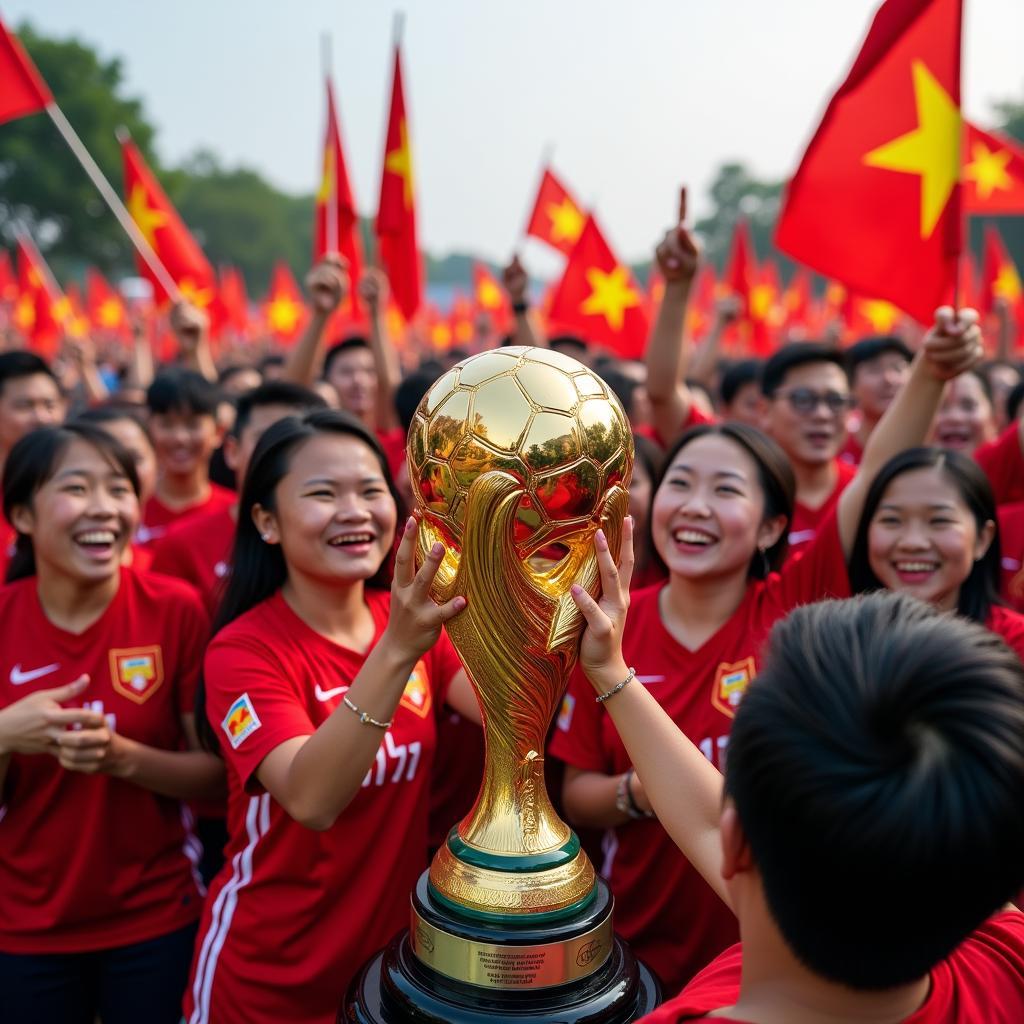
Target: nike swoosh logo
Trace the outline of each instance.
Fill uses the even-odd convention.
[[[42,677],[58,670],[60,667],[59,662],[36,669],[22,672],[20,663],[12,668],[9,676],[10,682],[14,685],[21,685]]]
[[[325,690],[318,683],[315,687],[315,696],[319,701],[324,702],[332,698],[345,693],[349,689],[348,685],[333,688]]]

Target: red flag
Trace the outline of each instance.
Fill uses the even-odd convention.
[[[16,36],[0,20],[0,123],[44,110],[53,100],[50,90]]]
[[[421,260],[417,245],[413,164],[402,78],[400,50],[396,45],[395,52],[393,84],[386,140],[379,208],[376,225],[381,261],[387,273],[394,300],[407,320],[411,320],[422,300],[423,278]]]
[[[1024,214],[1024,147],[1009,138],[986,132],[965,120],[963,184],[963,206],[965,214]]]
[[[239,337],[244,336],[248,329],[248,300],[245,282],[240,270],[235,267],[225,267],[221,269],[217,303],[221,321],[221,328],[230,330]]]
[[[527,227],[526,233],[543,241],[567,255],[571,254],[582,232],[586,218],[579,205],[562,183],[549,168],[545,168]]]
[[[270,290],[263,304],[263,316],[267,331],[279,342],[290,344],[295,342],[304,328],[307,320],[307,312],[300,290],[288,265],[280,259],[275,265],[271,281]]]
[[[129,326],[126,307],[124,301],[99,271],[91,267],[86,270],[86,312],[93,328],[106,333],[127,336]]]
[[[467,297],[459,292],[455,292],[449,318],[452,345],[464,347],[468,346],[473,340],[476,334],[474,316],[474,303]]]
[[[315,198],[315,214],[313,260],[317,262],[330,252],[340,253],[347,262],[352,286],[345,301],[343,315],[348,319],[358,318],[361,314],[356,287],[362,275],[364,263],[359,232],[359,219],[348,176],[332,82],[328,79],[326,84],[327,96],[327,120],[324,137],[321,182]]]
[[[757,272],[755,282],[750,289],[749,306],[749,317],[751,325],[751,340],[753,353],[758,356],[767,356],[772,350],[776,340],[776,333],[782,322],[782,314],[780,302],[781,288],[777,267],[773,259],[766,259]]]
[[[836,277],[857,292],[890,300],[924,323],[929,321],[955,281],[957,257],[961,247],[960,203],[961,139],[960,84],[962,0],[886,0],[876,15],[861,50],[847,78],[834,95],[793,179],[789,183],[775,238],[778,247],[819,272]]]
[[[747,318],[750,313],[751,292],[758,273],[756,260],[747,222],[744,218],[739,218],[735,225],[730,251],[720,284],[720,288],[737,296],[741,302],[741,318]]]
[[[704,263],[699,267],[692,289],[687,308],[685,327],[686,334],[694,341],[702,339],[709,331],[713,322],[715,298],[718,287],[713,266],[709,263]]]
[[[502,332],[509,330],[511,322],[511,311],[505,291],[491,272],[484,264],[475,261],[473,267],[474,304],[477,311],[488,315],[495,330]]]
[[[1013,308],[1019,311],[1024,303],[1024,293],[1019,273],[1013,260],[1007,251],[999,233],[994,224],[986,228],[984,248],[982,276],[980,291],[980,312],[987,315],[992,312],[997,298],[1003,299]]]
[[[0,303],[15,302],[18,292],[17,283],[13,272],[9,253],[5,250],[0,250]]]
[[[36,246],[25,236],[17,238],[19,297],[15,310],[15,323],[28,339],[30,346],[46,358],[52,358],[56,353],[57,343],[63,331],[62,320],[68,311],[66,300]]]
[[[131,141],[125,140],[122,144],[126,205],[133,219],[181,291],[183,298],[201,308],[209,310],[215,298],[216,282],[212,267],[171,203],[139,151]],[[151,282],[157,302],[167,300],[167,294],[145,262],[137,257],[139,274]]]
[[[587,219],[551,302],[550,319],[567,328],[578,331],[590,342],[605,346],[620,357],[634,359],[642,358],[647,340],[649,325],[640,288],[627,267],[619,263],[591,214]]]
[[[811,297],[810,276],[807,270],[803,268],[798,268],[782,295],[783,323],[785,331],[791,331],[795,329],[806,330],[809,325],[811,309]]]

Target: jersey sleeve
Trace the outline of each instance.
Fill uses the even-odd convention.
[[[612,768],[610,758],[602,742],[602,718],[605,712],[602,706],[596,702],[593,688],[578,666],[574,671],[560,708],[548,747],[549,754],[578,769],[602,772],[610,772]]]
[[[207,717],[220,743],[225,759],[236,771],[243,785],[251,791],[260,789],[254,775],[264,758],[281,744],[295,737],[312,735],[316,729],[289,678],[285,667],[269,648],[253,638],[242,636],[218,637],[209,645],[204,662]]]
[[[447,633],[442,629],[439,639],[429,653],[430,683],[437,706],[440,707],[446,699],[449,687],[453,678],[463,667],[458,655]]]
[[[978,447],[973,457],[989,478],[997,505],[1024,500],[1024,456],[1021,449],[1020,421],[1015,421],[995,440]]]
[[[997,913],[983,924],[949,956],[947,963],[954,980],[958,997],[965,1011],[963,1019],[991,1019],[986,1010],[999,1007],[998,1020],[1024,1020],[1024,914],[1017,910]],[[977,1010],[977,1018],[970,1013],[970,1009]]]
[[[772,614],[785,613],[797,606],[830,598],[845,598],[850,596],[850,582],[839,534],[837,515],[834,509],[821,524],[813,541],[795,557],[787,561],[780,572],[769,577],[766,583],[767,603],[772,606]]]

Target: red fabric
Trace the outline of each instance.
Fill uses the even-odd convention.
[[[136,540],[138,544],[145,545],[163,537],[171,526],[201,515],[227,509],[237,501],[237,493],[210,482],[208,496],[200,502],[180,509],[171,509],[155,496],[148,499],[143,508],[142,521]]]
[[[904,1020],[903,1024],[1015,1024],[1024,1019],[1024,918],[1019,911],[999,913],[983,924],[946,959],[930,971],[930,991],[923,1005]],[[687,986],[680,994],[641,1019],[639,1024],[678,1024],[685,1021],[701,1021],[743,1024],[737,1018],[707,1015],[710,1011],[734,1005],[740,995],[742,946],[736,945],[723,953]]]
[[[0,822],[0,950],[10,953],[69,953],[130,944],[170,932],[198,918],[201,896],[191,868],[198,848],[184,821],[181,803],[109,775],[66,772],[52,756],[14,754],[2,789],[4,807]],[[180,717],[192,711],[202,648],[209,624],[197,596],[185,585],[165,577],[122,569],[119,590],[103,615],[83,633],[74,636],[48,621],[37,596],[34,576],[0,588],[0,705],[5,707],[34,692],[69,683],[85,672],[92,679],[78,701],[112,717],[116,732],[158,749],[177,750],[185,743]],[[125,658],[142,659],[144,675],[137,686]],[[36,678],[18,680],[37,671]]]
[[[93,267],[89,267],[86,272],[86,310],[91,326],[102,332],[126,338],[130,332],[126,308],[123,300],[100,272]]]
[[[44,110],[53,100],[50,90],[16,36],[0,20],[0,123]]]
[[[499,332],[508,332],[512,323],[512,314],[508,298],[504,289],[487,267],[479,261],[473,261],[473,305],[477,314],[486,313],[491,319],[494,329]],[[458,344],[463,344],[468,339],[460,339],[456,329],[454,341]]]
[[[399,469],[406,459],[406,433],[400,426],[386,430],[378,430],[376,433],[384,452],[393,477],[397,475]]]
[[[996,439],[979,446],[974,453],[975,460],[988,476],[996,501],[998,505],[1024,501],[1024,456],[1022,452],[1020,425],[1019,421],[1013,423]]]
[[[620,264],[591,214],[587,219],[551,301],[547,318],[564,330],[579,331],[588,342],[604,346],[621,358],[638,359],[643,357],[649,331],[649,324],[642,291],[627,266]]]
[[[525,233],[537,238],[568,256],[578,241],[584,225],[585,214],[564,185],[547,166],[543,172],[538,191]]]
[[[924,324],[931,321],[934,311],[952,291],[960,249],[959,126],[962,0],[888,0],[880,6],[851,72],[834,95],[786,193],[776,233],[776,246],[811,268],[840,280],[855,292],[892,301]],[[921,106],[940,109],[929,143],[931,188],[925,189],[925,174],[894,166],[913,162],[912,156],[885,148],[921,129]],[[926,101],[937,93],[942,100]]]
[[[0,510],[0,586],[5,579],[9,562],[14,553],[17,534],[13,527],[8,523]]]
[[[436,739],[436,710],[460,665],[445,637],[417,665],[361,790],[332,827],[319,833],[297,824],[260,786],[254,774],[265,757],[287,739],[310,735],[341,705],[343,693],[363,665],[366,655],[341,647],[312,630],[289,608],[279,592],[221,630],[208,647],[204,666],[208,716],[222,746],[229,774],[228,842],[225,867],[213,882],[202,920],[185,1008],[185,1018],[201,1024],[243,1020],[250,1024],[287,1020],[296,1024],[333,1022],[349,979],[364,961],[408,923],[410,890],[426,865],[428,792]],[[388,621],[389,594],[367,590],[366,600],[376,625],[375,645]],[[245,697],[248,720],[228,711]],[[235,740],[223,723],[234,722]]]
[[[985,228],[982,272],[978,296],[981,313],[986,316],[992,313],[997,299],[1001,298],[1010,304],[1018,316],[1024,308],[1024,292],[1019,274],[1013,259],[1005,247],[998,229],[993,223]]]
[[[394,73],[379,206],[376,227],[382,264],[387,272],[393,298],[406,320],[412,319],[423,299],[423,268],[418,248],[412,156],[403,86],[400,50],[396,45],[394,61]]]
[[[304,329],[308,320],[308,316],[301,292],[289,267],[283,260],[278,260],[275,264],[271,280],[270,289],[263,304],[262,311],[266,328],[276,341],[291,345],[296,341]]]
[[[198,591],[208,612],[212,618],[219,601],[224,580],[228,573],[236,529],[236,520],[232,512],[233,504],[211,512],[192,516],[169,528],[163,537],[156,541],[148,550],[153,552],[152,568],[158,572],[184,580]]]
[[[985,131],[965,120],[963,205],[965,214],[1024,214],[1024,147],[1018,142],[1007,137]]]
[[[1008,646],[1012,648],[1024,663],[1024,616],[1008,607],[994,606],[990,610],[986,625],[989,630],[1001,636]]]
[[[839,459],[835,460],[837,475],[836,486],[823,504],[814,509],[798,501],[794,505],[794,512],[789,534],[788,559],[806,549],[807,545],[813,541],[820,526],[834,510],[842,493],[856,475],[857,467]]]
[[[1018,612],[1024,613],[1024,501],[1000,507],[998,511],[999,532],[1001,549],[1001,578],[1000,595]]]
[[[450,831],[473,807],[483,776],[484,741],[481,726],[448,709],[439,718],[437,748],[430,787],[429,842],[431,850],[440,847],[445,841]]]
[[[846,442],[838,457],[840,461],[854,467],[858,467],[863,457],[863,449],[855,433],[851,430],[848,434]]]
[[[126,206],[185,299],[204,310],[213,304],[216,288],[216,282],[213,269],[134,143],[126,139],[122,144],[125,198]],[[169,297],[142,257],[137,255],[138,273],[152,284],[156,301],[161,302]]]
[[[849,588],[834,516],[805,555],[765,581],[751,582],[743,602],[729,621],[697,651],[687,650],[665,630],[658,607],[661,586],[633,593],[623,639],[623,657],[683,731],[718,769],[722,768],[735,709],[757,671],[761,648],[772,625],[797,605],[829,597],[849,597]],[[599,865],[616,898],[616,929],[673,992],[738,935],[734,916],[684,858],[656,820],[631,822],[606,833],[604,865]],[[623,773],[632,764],[609,716],[595,701],[592,687],[578,670],[572,678],[549,748],[552,755],[580,769],[611,774]]]
[[[26,235],[17,238],[17,253],[19,288],[19,298],[15,313],[16,324],[28,338],[31,348],[47,359],[52,359],[56,353],[57,345],[63,330],[62,317],[67,310],[61,293],[45,261],[34,243]]]

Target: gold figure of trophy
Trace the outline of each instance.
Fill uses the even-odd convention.
[[[419,520],[418,559],[439,539],[447,551],[434,583],[434,598],[440,602],[464,594],[468,607],[447,626],[481,705],[486,750],[483,780],[475,805],[438,852],[429,871],[430,898],[462,918],[510,927],[538,928],[577,915],[595,898],[595,872],[574,834],[553,810],[544,781],[544,749],[549,726],[561,703],[585,623],[569,594],[574,582],[596,594],[600,583],[592,539],[600,525],[617,553],[634,454],[630,428],[619,402],[600,378],[581,363],[545,348],[509,347],[473,356],[443,375],[424,396],[409,431],[408,460]],[[429,924],[416,913],[414,900],[412,939],[415,954],[435,969],[473,983],[508,988],[556,984],[586,975],[602,963],[612,945],[610,903],[600,927],[579,936],[546,966],[541,944],[514,968],[505,954],[484,951]]]

